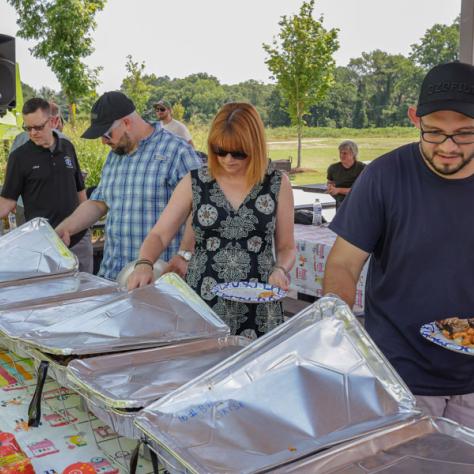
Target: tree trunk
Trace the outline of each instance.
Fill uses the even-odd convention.
[[[301,168],[301,163],[302,159],[301,152],[302,146],[301,142],[302,138],[302,117],[298,117],[297,126],[297,168]]]
[[[76,116],[76,104],[72,102],[70,102],[69,105],[69,124],[73,127],[75,126]]]

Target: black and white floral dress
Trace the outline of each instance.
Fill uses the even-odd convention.
[[[237,281],[256,281],[267,282],[274,262],[272,247],[275,230],[277,203],[281,182],[281,171],[269,167],[262,183],[255,185],[237,210],[232,207],[215,179],[210,177],[207,166],[191,172],[193,197],[192,215],[196,243],[194,255],[190,262],[186,279],[188,283],[229,326],[233,334],[240,334],[252,338],[260,336],[284,322],[281,302],[250,304],[225,300],[214,295],[211,290],[217,283]]]

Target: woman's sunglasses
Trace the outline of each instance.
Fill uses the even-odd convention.
[[[164,112],[168,109],[161,107],[155,107],[155,111]]]
[[[240,160],[244,160],[249,157],[248,156],[245,152],[241,151],[231,151],[225,150],[219,147],[214,147],[213,150],[216,155],[220,157],[225,157],[229,154],[235,159]]]

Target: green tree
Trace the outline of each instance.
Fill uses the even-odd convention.
[[[353,116],[352,121],[352,127],[357,128],[365,128],[368,126],[367,107],[367,100],[365,82],[361,80],[358,85],[357,92],[357,98],[355,104]]]
[[[451,25],[436,24],[426,31],[420,42],[411,45],[411,49],[410,58],[417,64],[426,70],[430,69],[436,65],[453,61],[459,60],[459,39],[460,19],[458,16]]]
[[[380,50],[375,50],[369,53],[362,53],[362,57],[351,59],[348,68],[354,72],[358,78],[357,101],[355,109],[354,126],[361,129],[366,126],[385,127],[400,124],[400,120],[407,126],[406,111],[407,107],[416,101],[420,78],[419,73],[420,69],[409,59],[401,55],[392,55]]]
[[[133,101],[138,112],[142,114],[146,111],[148,102],[151,95],[151,87],[149,83],[145,81],[143,72],[146,66],[144,61],[140,63],[134,62],[131,55],[127,55],[127,62],[125,66],[128,74],[123,80],[121,86],[121,90]]]
[[[335,71],[335,80],[328,92],[324,100],[315,106],[311,107],[310,114],[305,116],[306,123],[310,126],[335,127],[337,128],[346,127],[352,127],[353,115],[357,98],[358,77],[353,71],[346,67],[337,67]]]
[[[242,102],[248,102],[255,106],[261,116],[262,120],[266,125],[269,124],[269,113],[267,103],[272,92],[275,86],[270,84],[265,84],[262,82],[251,79],[244,82],[232,85],[223,85],[226,95],[225,102],[235,101]]]
[[[287,101],[283,98],[282,98],[280,90],[276,86],[272,85],[272,91],[266,102],[266,106],[268,119],[268,125],[272,127],[289,126],[291,123],[291,119],[288,114]]]
[[[81,61],[93,52],[92,39],[90,34],[96,27],[95,17],[96,13],[102,10],[105,4],[105,0],[7,0],[18,12],[18,36],[25,39],[36,40],[37,44],[30,50],[36,58],[44,59],[57,78],[67,98],[69,105],[74,116],[75,104],[80,98],[94,90],[98,82],[97,76],[100,68],[91,70]]]
[[[324,98],[333,81],[333,72],[336,65],[332,55],[338,48],[337,29],[326,30],[323,26],[323,15],[317,21],[313,17],[314,0],[303,3],[298,14],[290,17],[283,16],[279,22],[280,30],[278,38],[274,38],[272,45],[262,44],[268,56],[265,62],[272,74],[272,78],[276,80],[284,98],[288,101],[289,113],[293,123],[297,126],[298,143],[297,162],[297,167],[301,167],[301,141],[304,122],[303,117],[309,110],[311,106],[316,104]]]
[[[173,105],[173,118],[179,121],[183,121],[184,120],[184,116],[185,110],[183,105],[179,102]]]
[[[24,99],[24,102],[32,98],[37,97],[37,91],[31,86],[25,83],[21,82],[23,95]]]

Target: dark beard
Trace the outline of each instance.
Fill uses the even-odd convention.
[[[133,145],[128,134],[124,132],[124,134],[117,145],[113,148],[112,149],[117,155],[121,156],[129,154],[133,149]]]
[[[428,156],[424,151],[420,143],[420,149],[421,153],[424,158],[430,165],[434,170],[443,175],[448,176],[455,174],[463,168],[470,163],[474,156],[474,153],[466,157],[462,154],[456,155],[461,158],[461,162],[454,168],[450,168],[449,165],[438,166],[434,162],[433,156]]]

